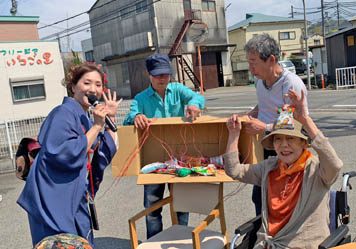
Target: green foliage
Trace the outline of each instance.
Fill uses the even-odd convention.
[[[76,52],[72,50],[71,50],[73,57],[73,65],[79,65],[83,64],[83,62],[79,56],[78,52]]]

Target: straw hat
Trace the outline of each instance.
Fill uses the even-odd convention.
[[[308,137],[306,131],[303,129],[302,124],[293,118],[292,122],[295,125],[290,125],[286,126],[276,125],[277,121],[274,123],[273,130],[267,135],[262,139],[261,143],[264,148],[268,150],[274,150],[273,141],[273,136],[277,134],[284,135],[299,137],[308,141]]]

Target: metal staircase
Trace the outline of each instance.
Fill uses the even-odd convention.
[[[175,40],[173,44],[170,49],[169,57],[175,58],[177,62],[178,76],[178,80],[181,81],[180,76],[179,70],[180,70],[183,78],[183,84],[185,84],[185,74],[189,78],[194,85],[196,90],[198,90],[200,86],[200,81],[199,77],[195,74],[193,69],[190,65],[194,64],[188,62],[184,57],[184,53],[181,47],[181,43],[189,28],[193,23],[200,23],[202,22],[200,17],[197,17],[196,13],[200,13],[200,11],[189,10],[191,12],[185,15],[185,20],[179,31]]]
[[[194,85],[196,90],[198,90],[201,84],[200,81],[199,77],[195,74],[193,69],[189,66],[189,64],[182,54],[181,56],[177,56],[177,61],[182,69],[183,74],[182,72],[183,80],[184,85],[185,83],[185,75],[189,76],[188,77]]]

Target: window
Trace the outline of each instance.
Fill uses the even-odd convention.
[[[85,52],[85,60],[88,62],[94,62],[94,59],[93,50]]]
[[[216,10],[215,1],[216,0],[202,0],[202,9],[205,11],[214,11]]]
[[[147,0],[146,0],[136,3],[136,14],[137,14],[147,11],[148,7],[147,9]]]
[[[190,0],[183,0],[184,8],[186,10],[190,10],[191,8],[191,4]]]
[[[130,84],[129,74],[128,63],[122,63],[121,66],[122,75],[122,79],[124,84]]]
[[[296,36],[295,31],[290,31],[292,32],[280,32],[279,35],[280,40],[295,40]]]
[[[314,39],[314,45],[321,45],[320,39]]]
[[[36,99],[41,99],[46,97],[45,94],[44,80],[43,76],[37,76],[39,77],[18,78],[12,79],[14,78],[10,78],[10,84],[12,92],[13,98],[13,102],[18,102],[31,100]]]

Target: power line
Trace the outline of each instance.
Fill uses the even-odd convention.
[[[67,21],[82,15],[88,13],[88,11],[83,11],[85,12],[82,12],[73,16],[63,19],[59,21],[54,22],[54,23],[43,26],[37,29],[41,29],[53,26],[54,25],[59,24],[59,23]],[[116,0],[112,0],[99,6],[93,8],[93,10],[99,8],[103,7],[115,1],[118,1]]]
[[[59,37],[57,38],[60,39],[74,34],[87,30],[89,28],[93,28],[97,26],[101,25],[105,23],[120,17],[123,15],[119,15],[104,21],[100,23],[94,24],[96,25],[91,25],[80,30],[76,31],[73,32]],[[148,6],[147,7],[152,5],[156,3],[162,1],[160,0],[155,0],[151,3],[146,5]],[[129,13],[134,12],[137,10],[128,12]],[[127,14],[126,12],[125,14]]]
[[[92,19],[90,21],[86,21],[70,28],[69,27],[68,31],[72,31],[79,28],[89,24],[95,25],[98,21],[103,21],[103,19],[108,18],[114,15],[123,10],[129,9],[135,6],[137,2],[138,3],[143,1],[141,0],[137,0],[124,7],[114,9],[106,13],[105,14]],[[62,34],[67,32],[67,30],[64,30],[47,36],[41,39],[49,39],[53,37],[57,37]],[[124,13],[127,14],[137,11],[136,10],[136,8],[135,10],[131,10],[127,12]],[[156,1],[151,4],[147,4],[146,7],[153,4],[159,1]],[[118,16],[121,17],[121,16],[122,15]],[[101,7],[103,6],[102,4]],[[117,0],[113,0],[115,1]]]

